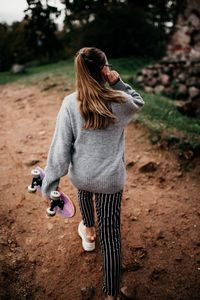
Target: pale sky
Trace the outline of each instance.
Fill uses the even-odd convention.
[[[14,21],[20,21],[23,19],[24,13],[23,11],[27,8],[27,4],[26,0],[0,0],[0,22],[5,22],[9,24],[10,24]],[[64,7],[60,2],[59,0],[50,0],[52,1],[48,1],[48,3],[53,5],[59,7],[60,9]],[[61,24],[62,24],[63,19],[64,15],[63,13],[62,15],[56,23]]]

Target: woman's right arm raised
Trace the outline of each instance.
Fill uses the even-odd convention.
[[[134,113],[142,109],[145,103],[143,99],[140,94],[133,89],[130,85],[122,81],[119,75],[116,71],[107,71],[104,75],[105,80],[107,81],[112,89],[122,91],[125,99],[125,103],[122,104],[122,109],[125,117],[127,118],[127,123],[131,120]]]

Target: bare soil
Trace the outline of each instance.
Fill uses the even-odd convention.
[[[81,218],[76,195],[76,190],[66,177],[61,179],[61,187],[75,202],[77,210],[76,215],[70,219],[64,219],[58,216],[49,219],[45,214],[46,207],[40,195],[27,194],[27,188],[31,180],[30,173],[36,163],[44,167],[55,124],[56,116],[63,98],[69,92],[64,91],[59,86],[51,87],[46,90],[39,85],[28,86],[16,84],[8,84],[1,87],[0,94],[0,131],[1,135],[0,158],[1,167],[0,180],[1,202],[1,236],[0,240],[1,250],[1,280],[0,299],[25,299],[78,300],[87,298],[81,294],[81,288],[90,286],[94,287],[94,296],[89,298],[94,300],[104,299],[101,288],[102,276],[102,259],[98,239],[95,253],[85,253],[81,247],[81,241],[77,233],[77,227]],[[127,180],[123,197],[121,216],[122,232],[122,281],[121,285],[125,294],[129,293],[131,299],[150,300],[193,300],[200,299],[200,173],[200,161],[196,158],[188,172],[183,167],[183,162],[179,159],[176,151],[167,151],[149,142],[147,129],[133,121],[126,129],[126,146]],[[145,172],[140,171],[140,167],[152,161],[157,168]]]

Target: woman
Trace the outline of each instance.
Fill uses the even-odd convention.
[[[118,73],[111,70],[104,52],[94,47],[87,47],[78,51],[75,60],[77,91],[65,97],[57,117],[56,127],[48,155],[45,179],[42,186],[42,192],[48,198],[51,192],[57,189],[60,177],[68,174],[71,181],[78,191],[78,198],[82,219],[78,227],[78,232],[82,240],[82,245],[85,251],[91,251],[95,249],[95,226],[93,200],[93,194],[95,197],[100,241],[103,258],[103,271],[104,275],[103,290],[106,296],[106,300],[115,299],[119,291],[120,279],[121,257],[120,216],[121,201],[125,180],[124,141],[124,127],[132,120],[133,114],[144,106],[144,102],[140,95],[127,84],[122,81]]]

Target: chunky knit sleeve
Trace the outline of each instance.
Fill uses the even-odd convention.
[[[63,102],[57,116],[55,129],[54,133],[49,150],[48,154],[47,163],[45,169],[45,177],[43,181],[41,191],[44,196],[50,196],[51,191],[56,190],[59,184],[60,178],[68,173],[68,168],[71,161],[71,151],[73,139],[72,129],[71,127],[70,120],[68,112],[65,101]]]
[[[125,83],[120,79],[115,84],[110,87],[113,89],[122,91],[123,94],[125,99],[125,102],[121,104],[121,113],[125,123],[129,123],[132,120],[133,114],[141,110],[143,107],[145,103],[143,99],[140,94],[133,89],[130,85]]]

